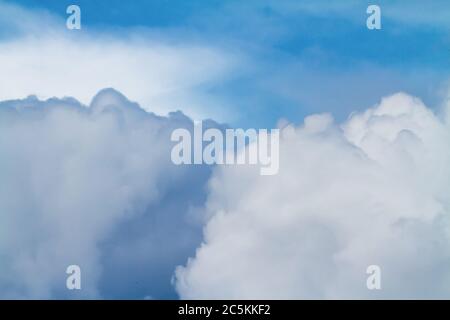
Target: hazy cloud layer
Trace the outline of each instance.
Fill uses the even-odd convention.
[[[126,33],[120,29],[114,29],[102,32],[87,28],[80,32],[67,30],[65,20],[44,10],[36,11],[0,1],[0,26],[9,31],[4,34],[0,33],[0,100],[23,98],[32,93],[41,98],[73,96],[86,105],[101,88],[112,87],[126,93],[129,98],[140,103],[143,108],[164,116],[175,108],[181,109],[197,119],[208,117],[225,115],[225,100],[209,94],[208,89],[230,77],[230,73],[236,70],[240,63],[237,55],[227,52],[212,44],[198,41],[186,41],[179,36],[163,35],[156,30],[138,28],[130,30]]]

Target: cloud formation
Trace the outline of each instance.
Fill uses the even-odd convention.
[[[208,89],[230,77],[240,63],[237,55],[205,42],[184,40],[180,36],[162,35],[155,30],[134,28],[126,31],[115,29],[102,32],[88,28],[77,31],[67,31],[65,20],[44,10],[34,11],[0,1],[0,26],[9,32],[4,35],[0,34],[0,85],[3,89],[0,93],[0,100],[23,98],[32,93],[41,98],[73,96],[86,105],[101,88],[112,87],[126,93],[128,97],[140,103],[144,109],[163,115],[177,108],[196,118],[225,116],[224,106],[226,100],[210,95]]]
[[[174,267],[184,261],[200,241],[201,220],[195,209],[203,203],[204,186],[210,174],[210,167],[177,167],[170,161],[170,134],[175,127],[193,128],[193,122],[180,112],[172,113],[167,117],[159,117],[143,110],[115,90],[106,89],[96,95],[88,108],[73,99],[51,99],[44,102],[32,97],[22,100],[2,102],[0,106],[0,241],[0,298],[64,298],[129,297],[142,298],[147,295],[158,297],[173,296],[170,280]],[[79,265],[82,270],[82,291],[70,293],[65,287],[66,267],[73,264]],[[142,287],[132,286],[135,276],[142,283]],[[124,288],[134,288],[131,293]],[[124,280],[122,274],[130,274]]]
[[[202,166],[174,166],[170,161],[170,132],[179,126],[192,129],[193,121],[179,111],[162,117],[140,109],[164,114],[176,107],[197,120],[208,117],[227,121],[232,113],[245,126],[270,126],[280,116],[296,120],[316,110],[327,110],[339,116],[397,90],[412,91],[426,99],[445,76],[446,10],[424,11],[422,2],[391,6],[382,12],[386,20],[409,28],[384,29],[381,38],[365,35],[365,3],[349,10],[348,4],[257,3],[233,3],[211,8],[166,28],[109,26],[104,29],[83,25],[83,32],[67,32],[64,19],[47,11],[11,5],[0,0],[0,100],[24,98],[31,93],[38,97],[0,102],[0,298],[176,298],[170,280],[177,265],[173,282],[181,298],[247,298],[448,297],[449,165],[449,117],[437,116],[417,99],[401,93],[385,98],[375,108],[353,115],[340,126],[327,114],[309,116],[301,127],[287,126],[283,131],[279,175],[261,178],[258,168],[235,166],[213,168]],[[82,266],[82,292],[68,292],[65,287],[65,268],[72,263]],[[367,265],[381,265],[383,291],[368,291],[365,286]],[[109,86],[125,92],[135,103],[113,90],[96,91]],[[435,1],[434,7],[442,10],[445,1]],[[201,245],[204,222],[208,220]]]
[[[277,176],[262,177],[251,167],[218,167],[209,183],[210,191],[206,206],[210,219],[205,228],[203,243],[186,265],[177,268],[175,276],[176,289],[182,298],[222,298],[245,299],[272,298],[446,298],[450,296],[449,270],[450,189],[450,124],[448,118],[437,116],[418,99],[402,93],[385,98],[376,106],[361,113],[353,114],[341,126],[335,123],[329,114],[314,115],[306,118],[302,127],[287,126],[283,131],[280,146],[280,170]],[[380,265],[382,272],[382,290],[369,291],[366,287],[366,268],[370,265]]]
[[[308,116],[302,126],[284,126],[280,142],[280,170],[276,176],[261,176],[257,167],[244,165],[211,167],[205,166],[174,166],[170,159],[171,148],[170,135],[175,128],[184,127],[193,130],[193,122],[180,112],[161,117],[148,113],[113,89],[106,89],[97,94],[88,107],[71,98],[42,101],[34,97],[0,103],[0,213],[0,280],[0,298],[175,298],[170,278],[180,298],[448,298],[449,229],[450,129],[448,116],[435,114],[418,99],[402,93],[385,98],[377,106],[352,116],[339,126],[328,113]],[[82,291],[76,293],[65,288],[65,267],[77,263],[82,269]],[[369,291],[366,287],[366,267],[376,264],[382,269],[382,291]],[[209,121],[207,126],[219,126],[215,122]]]

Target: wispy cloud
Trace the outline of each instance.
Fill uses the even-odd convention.
[[[216,83],[224,81],[239,64],[239,57],[206,43],[193,43],[185,42],[180,38],[175,41],[169,37],[164,38],[153,36],[146,30],[132,30],[127,35],[92,31],[69,31],[65,29],[65,21],[49,13],[35,12],[2,3],[0,12],[10,17],[2,21],[8,30],[20,30],[15,37],[3,39],[0,43],[0,84],[2,88],[0,95],[1,100],[21,98],[34,94],[41,98],[74,96],[86,105],[96,92],[106,87],[114,87],[124,92],[132,99],[139,102],[146,109],[161,114],[180,109],[198,119],[209,117],[225,117],[227,113],[223,100],[208,93],[208,89]]]

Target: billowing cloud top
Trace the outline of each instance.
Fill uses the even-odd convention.
[[[362,113],[353,115],[339,127],[328,114],[309,116],[301,127],[288,126],[284,130],[280,145],[280,173],[272,177],[262,177],[250,167],[218,168],[210,181],[210,194],[206,206],[211,217],[205,229],[203,243],[197,250],[195,257],[176,271],[176,287],[182,298],[236,298],[240,299],[275,298],[441,298],[450,296],[449,270],[450,186],[450,126],[448,120],[439,119],[418,99],[400,93],[383,99],[379,105]],[[372,265],[378,265],[382,271],[382,290],[369,291],[366,286],[366,268]]]

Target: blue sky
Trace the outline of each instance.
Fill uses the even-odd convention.
[[[429,285],[438,288],[447,280],[448,250],[447,224],[438,223],[440,215],[449,208],[449,121],[438,115],[449,96],[450,46],[450,8],[447,1],[347,1],[253,0],[243,1],[83,0],[0,0],[0,203],[0,298],[93,298],[243,297],[307,297],[374,297],[359,285],[367,264],[379,257],[392,271],[393,285],[384,297],[424,296]],[[194,121],[208,118],[214,126],[273,128],[282,118],[298,127],[285,127],[287,139],[282,138],[280,175],[264,179],[246,167],[220,166],[175,166],[170,160],[170,135],[176,127],[193,128]],[[78,295],[65,289],[65,266],[74,262],[82,264],[85,289]],[[80,5],[82,30],[66,30],[66,7],[71,4]],[[368,30],[366,7],[373,2],[381,7],[382,30]],[[342,126],[336,131],[329,116],[317,113],[331,113]],[[433,293],[439,297],[448,293],[448,286]],[[367,242],[374,251],[373,255],[360,245]],[[318,270],[327,276],[309,276]],[[428,252],[427,259],[421,259],[421,252]],[[414,287],[405,291],[405,283]]]
[[[365,26],[368,1],[346,1],[329,5],[326,1],[151,1],[137,0],[130,3],[119,1],[50,1],[27,0],[12,2],[33,10],[45,9],[62,19],[66,18],[65,9],[69,4],[76,3],[81,7],[84,32],[102,32],[126,39],[133,32],[144,31],[176,43],[177,41],[212,44],[246,57],[243,68],[230,72],[225,79],[204,84],[202,89],[211,96],[219,97],[227,101],[224,112],[234,115],[223,120],[237,126],[274,126],[279,118],[286,118],[293,122],[300,122],[305,115],[318,112],[331,112],[339,120],[345,119],[352,111],[364,109],[378,102],[380,97],[400,91],[405,91],[422,99],[429,105],[437,108],[447,93],[447,76],[450,69],[448,23],[449,10],[444,1],[434,1],[427,3],[420,1],[379,1],[382,13],[382,30],[369,31]]]

